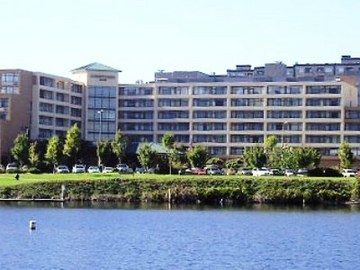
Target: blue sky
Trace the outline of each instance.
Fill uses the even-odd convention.
[[[120,82],[131,83],[138,79],[146,81],[151,80],[155,71],[161,69],[168,71],[179,70],[197,70],[208,72],[224,73],[227,68],[231,68],[238,64],[262,65],[266,62],[282,61],[287,64],[317,62],[338,62],[342,53],[360,57],[360,15],[360,1],[354,0],[269,0],[127,0],[0,0],[0,68],[20,68],[68,76],[71,69],[96,61],[121,69]]]

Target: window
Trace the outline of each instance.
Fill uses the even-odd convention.
[[[17,73],[5,73],[1,75],[1,80],[2,84],[7,84],[18,85],[19,81],[19,74]]]
[[[339,98],[309,98],[307,99],[306,100],[306,106],[340,106],[340,103],[341,99]]]
[[[306,142],[309,143],[340,143],[340,136],[338,135],[306,135]]]
[[[56,105],[56,111],[54,111],[58,114],[69,114],[69,107],[60,105]]]
[[[189,129],[189,123],[158,123],[158,130],[165,131],[188,131]]]
[[[232,87],[231,90],[231,94],[242,95],[263,94],[262,93],[262,87],[244,87],[240,86],[242,87]]]
[[[226,155],[226,147],[208,147],[207,149],[210,154],[211,155],[222,156]]]
[[[255,107],[263,106],[263,99],[261,98],[241,98],[237,99],[231,99],[231,106],[235,107],[235,106],[239,107],[240,106],[257,106]]]
[[[302,118],[302,111],[268,111],[267,114],[267,118],[278,118],[276,119],[283,118]]]
[[[300,86],[268,86],[267,91],[267,93],[271,95],[284,94],[301,94],[302,87]]]
[[[153,88],[151,87],[120,87],[119,90],[119,95],[122,96],[129,96],[146,95],[152,95],[153,93]]]
[[[71,104],[77,105],[81,105],[82,103],[82,98],[80,97],[75,96],[71,96]]]
[[[203,123],[193,123],[193,130],[204,131],[222,130],[226,130],[226,123],[205,123],[201,122]]]
[[[119,114],[119,118],[122,119],[153,119],[153,111],[120,111]]]
[[[226,99],[208,99],[194,98],[193,101],[193,106],[200,107],[207,107],[226,106]]]
[[[53,124],[53,117],[44,116],[40,115],[39,118],[39,124],[44,125],[52,126]]]
[[[264,118],[264,112],[262,111],[255,111],[251,110],[253,111],[231,111],[231,118],[240,118],[249,119],[260,118]]]
[[[255,130],[263,130],[264,128],[264,124],[262,123],[254,123],[248,122],[250,123],[231,123],[231,131],[238,131]]]
[[[341,86],[339,85],[334,85],[326,86],[320,85],[322,86],[307,86],[306,89],[306,94],[340,94],[341,92]]]
[[[131,99],[125,99],[123,100],[119,100],[119,107],[153,107],[154,105],[154,104],[153,100],[149,99],[135,99],[137,100]]]
[[[188,95],[189,91],[188,92],[188,87],[159,87],[158,91],[159,95]]]
[[[39,131],[39,139],[47,139],[51,137],[53,135],[53,131],[50,129],[44,129],[40,128]]]
[[[40,102],[39,106],[39,110],[42,112],[49,112],[53,113],[54,111],[54,105],[52,104]]]
[[[56,100],[62,102],[68,102],[69,100],[69,95],[61,93],[56,93]]]
[[[41,89],[40,90],[39,94],[40,98],[51,100],[53,100],[53,92],[47,90]]]
[[[0,90],[1,90],[1,93],[8,94],[19,94],[19,88],[15,86],[2,86]]]
[[[278,143],[301,143],[301,135],[276,135],[276,136]]]
[[[90,97],[88,100],[88,108],[95,109],[116,109],[116,99],[114,98],[108,98],[94,97]],[[76,98],[71,101],[77,102],[81,101],[79,99],[75,97]]]
[[[197,86],[193,87],[193,94],[196,95],[223,95],[227,93],[227,87],[225,86],[214,87],[212,86]]]
[[[67,127],[69,122],[68,121],[67,119],[61,118],[56,118],[56,121],[55,122],[57,127]]]
[[[206,135],[200,134],[202,135],[193,135],[193,142],[196,143],[226,143],[226,136],[225,134],[219,135]]]
[[[56,88],[61,89],[63,90],[65,87],[65,83],[62,81],[58,81],[56,84]]]
[[[40,76],[40,85],[50,87],[54,87],[55,85],[55,80],[52,78],[47,77],[43,76]]]
[[[348,142],[349,143],[360,143],[360,135],[346,135],[345,137],[344,135],[344,140]]]
[[[77,84],[73,84],[72,82],[71,87],[71,91],[75,93],[82,93],[82,86]]]
[[[339,131],[340,129],[340,123],[306,123],[306,130],[310,130],[325,131]]]
[[[341,111],[307,111],[306,114],[306,118],[340,118],[341,114]]]
[[[269,98],[267,101],[268,104],[266,105],[271,106],[286,106],[290,107],[295,106],[302,106],[302,99],[298,98]]]
[[[289,122],[291,123],[285,122],[279,122],[277,123],[268,123],[267,126],[267,130],[270,131],[283,131],[287,130],[292,131],[301,131],[302,129],[302,123],[295,123]]]
[[[188,99],[159,99],[158,102],[158,107],[187,107],[188,105]]]
[[[193,118],[209,118],[222,119],[226,118],[226,111],[194,111],[193,114]]]
[[[185,118],[189,118],[189,112],[187,111],[161,111],[159,112],[158,113],[158,118],[161,119],[168,119]]]
[[[81,117],[82,115],[82,110],[77,108],[71,108],[71,116],[76,117]]]
[[[346,111],[345,114],[346,119],[359,119],[360,117],[360,111]]]
[[[135,123],[128,123],[124,122],[126,123],[120,123],[119,126],[120,130],[127,131],[153,131],[153,123],[143,123],[139,122]]]
[[[231,147],[230,150],[230,155],[243,155],[244,153],[244,147]]]
[[[230,137],[230,141],[233,143],[263,143],[264,141],[264,136],[262,135],[251,135],[238,134],[234,135],[231,135]]]
[[[89,97],[93,97],[108,98],[116,98],[116,87],[102,86],[89,86],[88,89],[89,93]]]
[[[346,123],[345,126],[345,130],[356,131],[360,131],[360,123]]]
[[[174,134],[175,140],[178,143],[189,143],[189,135],[183,134]],[[157,140],[160,144],[162,141],[162,137],[165,135],[163,134],[157,136]]]

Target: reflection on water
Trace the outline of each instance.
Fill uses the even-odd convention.
[[[261,204],[231,205],[216,205],[188,204],[178,205],[163,203],[165,204],[147,203],[138,203],[140,204],[133,203],[115,202],[93,201],[79,201],[57,202],[41,202],[21,201],[17,202],[13,201],[4,202],[0,202],[0,207],[47,208],[78,208],[111,209],[122,209],[133,210],[140,209],[147,210],[145,209],[156,210],[218,210],[231,211],[244,210],[267,211],[341,211],[345,212],[350,211],[360,211],[360,204],[327,205],[283,205]]]

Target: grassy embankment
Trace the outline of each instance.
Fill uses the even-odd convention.
[[[65,200],[93,200],[139,202],[167,202],[169,198],[169,189],[171,192],[171,202],[176,203],[218,203],[222,199],[224,203],[259,203],[300,204],[304,202],[309,203],[343,203],[353,200],[358,200],[360,193],[360,183],[358,179],[301,177],[268,177],[258,178],[246,176],[204,176],[150,175],[122,175],[116,174],[65,174],[61,175],[45,174],[36,175],[26,174],[21,175],[19,181],[14,180],[14,175],[0,174],[0,198],[47,198],[60,199],[61,184],[66,184]]]

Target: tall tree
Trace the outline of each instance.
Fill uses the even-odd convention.
[[[353,163],[353,154],[349,145],[348,142],[344,141],[343,141],[340,145],[338,153],[338,157],[340,162],[340,169],[350,169]]]
[[[13,157],[20,165],[21,166],[27,163],[28,159],[29,149],[29,139],[26,133],[21,133],[20,132],[14,141],[14,144],[11,150],[11,153]]]
[[[247,165],[248,166],[254,168],[259,168],[263,167],[266,163],[266,156],[264,150],[264,148],[260,146],[254,146],[252,147],[248,147],[246,148],[243,156],[244,160]]]
[[[206,161],[206,165],[215,165],[219,167],[223,167],[224,165],[224,160],[221,158],[217,157],[213,157],[211,158]]]
[[[63,152],[63,154],[70,162],[72,165],[75,161],[76,162],[78,154],[80,150],[81,144],[81,132],[77,124],[75,124],[67,131]]]
[[[147,169],[153,165],[156,155],[156,151],[153,150],[150,144],[146,143],[140,145],[138,155],[138,159],[141,165]]]
[[[55,172],[55,166],[60,162],[62,157],[61,144],[59,137],[54,135],[48,141],[46,151],[45,158],[49,163],[53,165],[53,172]]]
[[[111,143],[112,150],[118,159],[118,162],[120,165],[122,157],[124,156],[127,144],[127,139],[123,133],[119,130],[116,133],[114,138],[112,142]]]
[[[31,166],[36,168],[38,166],[40,159],[40,158],[38,150],[38,145],[36,141],[30,144],[29,151],[29,162]]]
[[[96,151],[98,159],[98,164],[99,166],[102,165],[108,166],[114,163],[114,154],[112,150],[111,142],[108,140],[102,140],[97,143],[97,151]]]
[[[205,165],[210,156],[205,147],[198,145],[197,145],[191,149],[187,152],[187,156],[192,166],[192,167],[199,168],[203,168]]]
[[[271,136],[267,136],[264,142],[264,148],[266,153],[268,153],[272,151],[276,146],[278,142],[277,137],[274,135],[269,135]]]
[[[173,162],[176,157],[174,151],[175,141],[176,143],[174,134],[170,133],[165,133],[162,138],[162,145],[166,148],[167,152],[169,169],[169,173],[171,176],[172,172],[172,166]]]

